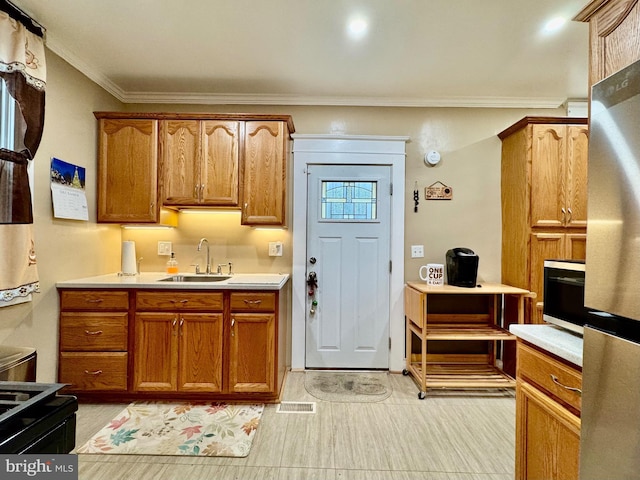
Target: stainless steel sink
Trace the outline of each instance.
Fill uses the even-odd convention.
[[[232,277],[227,275],[211,274],[187,274],[183,275],[181,274],[179,275],[173,275],[169,277],[158,280],[158,281],[163,282],[218,282],[226,280]]]

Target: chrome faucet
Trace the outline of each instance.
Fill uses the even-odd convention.
[[[208,239],[204,238],[201,238],[197,247],[197,251],[201,251],[202,246],[203,242],[206,242],[206,274],[211,274],[210,250]]]

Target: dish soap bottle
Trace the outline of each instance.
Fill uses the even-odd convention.
[[[166,273],[171,274],[177,274],[178,272],[178,263],[176,259],[175,258],[175,253],[171,251],[170,259],[167,261],[166,266]]]

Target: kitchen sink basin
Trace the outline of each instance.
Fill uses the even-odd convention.
[[[173,275],[169,277],[158,280],[158,281],[163,282],[218,282],[226,280],[232,277],[231,276],[214,274],[213,275],[201,274],[189,274],[185,275],[179,274],[181,275]]]

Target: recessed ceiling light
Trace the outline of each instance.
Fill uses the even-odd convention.
[[[348,32],[350,37],[354,39],[359,39],[365,36],[367,32],[368,28],[368,24],[366,20],[361,17],[358,17],[351,20],[348,24]]]
[[[544,31],[549,33],[554,32],[558,30],[566,23],[566,19],[562,17],[554,17],[545,24]]]

